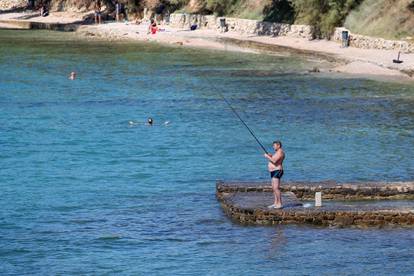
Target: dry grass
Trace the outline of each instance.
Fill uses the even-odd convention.
[[[408,37],[414,37],[414,12],[409,9],[409,5],[414,1],[408,0],[365,0],[359,7],[359,8],[351,12],[347,18],[344,25],[353,32],[361,34],[392,39],[405,39]]]
[[[232,8],[230,12],[231,15],[236,17],[248,19],[262,20],[264,17],[264,8],[272,2],[271,0],[241,0],[236,3]]]

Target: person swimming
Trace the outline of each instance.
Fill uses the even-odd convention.
[[[70,73],[69,79],[71,80],[75,80],[76,78],[76,71],[75,73],[74,71]]]
[[[146,122],[142,122],[132,121],[133,120],[128,121],[128,124],[131,126],[141,125],[154,126],[154,122],[153,118],[149,117]],[[171,122],[170,121],[166,121],[162,124],[165,126],[171,125],[170,124]]]

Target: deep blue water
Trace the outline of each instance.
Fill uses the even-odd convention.
[[[332,78],[302,73],[316,64],[302,59],[165,47],[154,44],[114,44],[94,42],[76,42],[69,34],[0,31],[0,275],[125,274],[130,275],[160,274],[263,275],[389,275],[414,274],[414,231],[410,229],[333,229],[304,226],[248,227],[231,222],[222,212],[215,198],[215,180],[266,180],[266,163],[259,148],[219,96],[218,90],[230,101],[270,150],[272,140],[281,139],[287,154],[285,180],[312,180],[363,181],[368,180],[401,181],[414,179],[414,85]],[[79,73],[77,81],[68,81],[68,75],[73,69]],[[148,116],[155,119],[155,127],[142,125]]]

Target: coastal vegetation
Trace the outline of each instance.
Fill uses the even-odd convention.
[[[353,32],[366,35],[382,37],[390,39],[412,39],[414,35],[414,0],[119,0],[127,9],[128,13],[137,16],[142,16],[145,9],[158,13],[164,11],[172,12],[181,11],[190,13],[213,14],[220,16],[228,16],[241,18],[293,24],[304,24],[313,26],[313,33],[315,38],[330,38],[335,28],[341,26],[345,26]],[[38,3],[42,2],[48,4],[54,9],[61,11],[79,9],[77,10],[93,9],[94,0],[34,0]],[[110,10],[114,9],[115,0],[101,0],[102,4]],[[23,0],[7,0],[6,2],[27,2]]]
[[[344,25],[353,31],[361,34],[384,37],[392,39],[399,39],[414,36],[414,1],[410,0],[296,0],[170,0],[128,0],[129,3],[134,2],[135,6],[147,6],[154,9],[160,5],[170,6],[174,10],[181,10],[189,12],[209,14],[215,14],[219,16],[230,16],[242,18],[294,24],[305,24],[313,26],[313,33],[316,38],[329,38],[336,27]]]
[[[414,31],[414,1],[406,0],[364,0],[358,8],[351,11],[344,21],[344,26],[359,34],[375,36],[391,39],[404,39],[413,41]]]
[[[357,33],[393,39],[409,38],[414,35],[414,0],[172,0],[164,2],[165,4],[172,3],[180,8],[189,12],[197,12],[211,14],[215,14],[219,16],[232,16],[241,18],[261,20],[294,24],[305,24],[313,26],[314,36],[320,38],[329,38],[332,34],[335,27],[344,26]],[[161,3],[164,1],[159,0],[151,0]]]

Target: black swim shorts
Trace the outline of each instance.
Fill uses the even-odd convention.
[[[270,177],[273,178],[278,178],[278,179],[282,178],[284,172],[282,171],[284,170],[277,170],[270,172]]]

